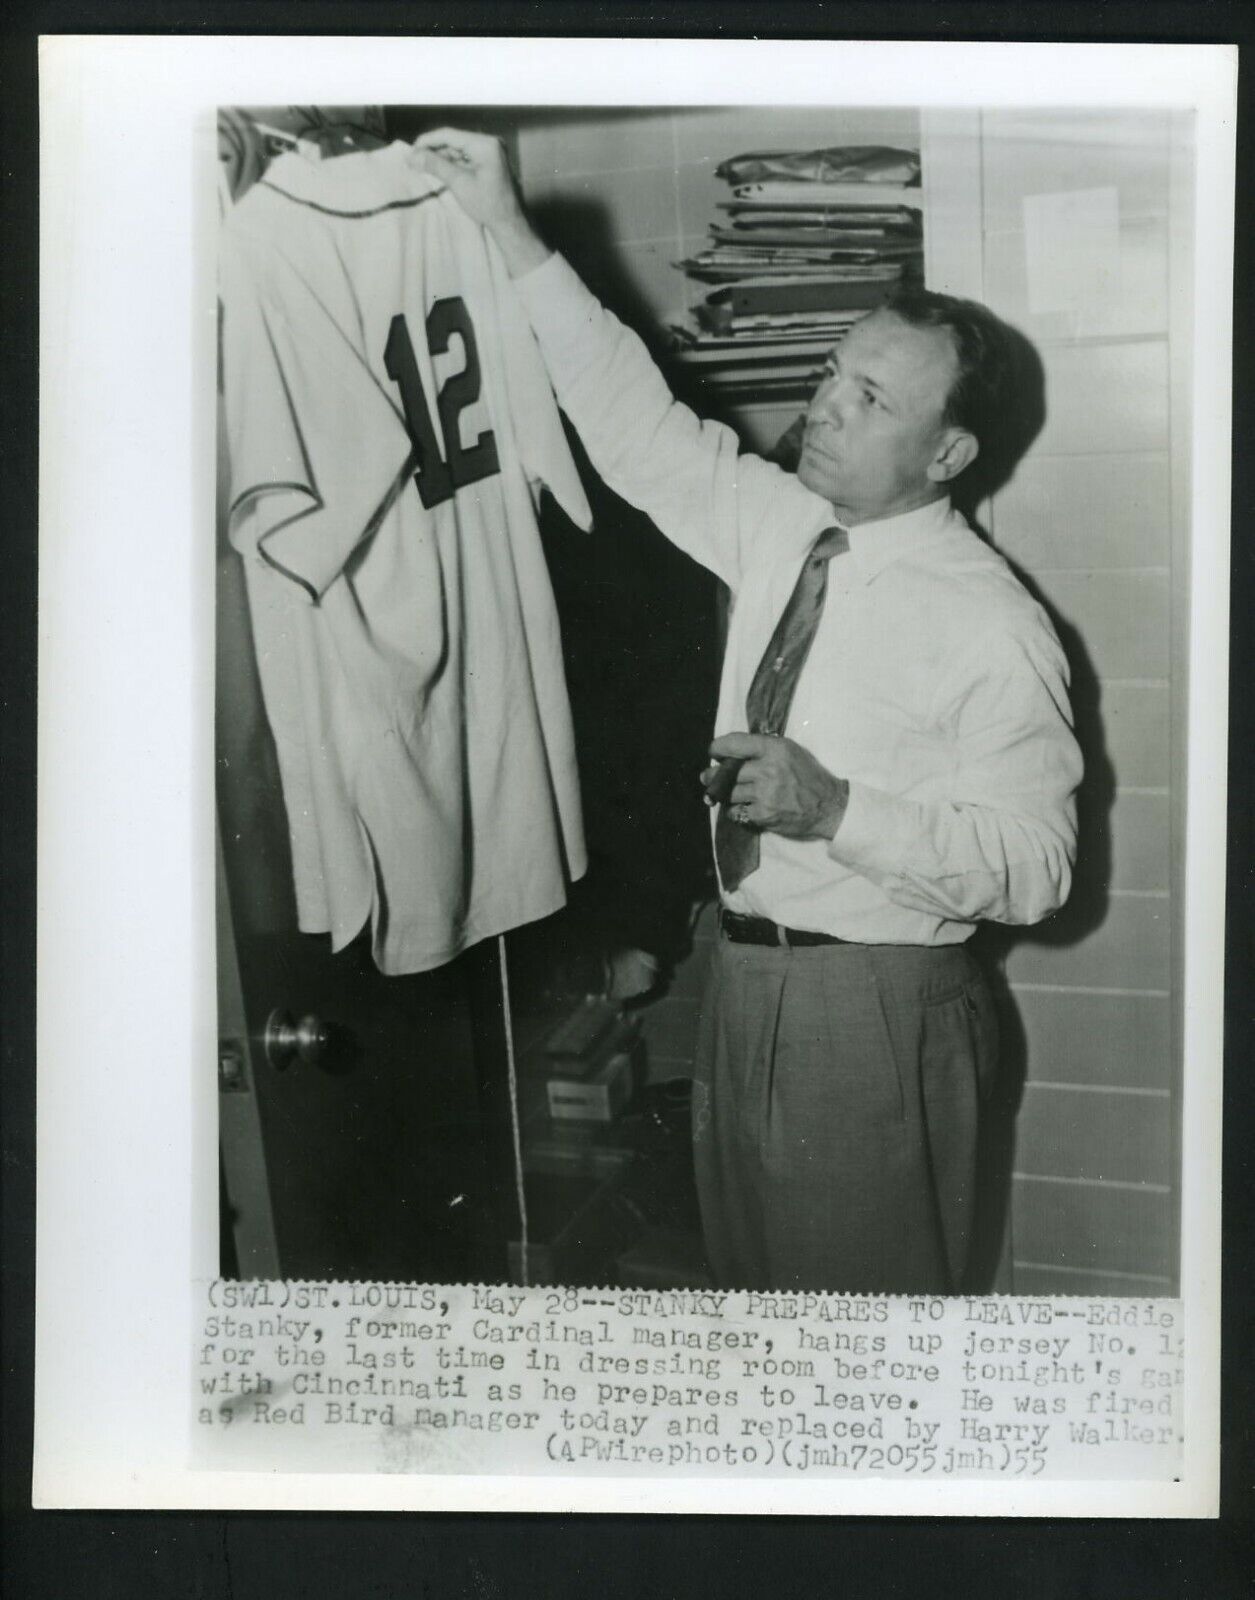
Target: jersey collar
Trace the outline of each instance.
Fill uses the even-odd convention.
[[[411,146],[399,140],[375,150],[347,153],[315,161],[299,153],[288,153],[272,162],[265,176],[271,187],[278,188],[292,197],[354,214],[374,206],[383,206],[401,197],[416,198],[443,190],[445,184],[423,172],[410,160]]]

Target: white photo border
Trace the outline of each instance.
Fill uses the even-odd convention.
[[[36,1413],[35,1504],[61,1507],[543,1510],[1190,1516],[1214,1513],[1218,1472],[1219,1204],[1224,874],[1231,325],[1236,47],[518,38],[186,38],[98,35],[41,40],[41,458]],[[191,1280],[215,1276],[217,1261],[213,834],[212,376],[215,345],[213,111],[220,104],[318,103],[576,105],[767,105],[830,100],[834,84],[858,85],[846,98],[867,105],[1176,107],[1196,111],[1194,431],[1185,926],[1182,1277],[1187,1322],[1186,1460],[1180,1484],[807,1483],[210,1474],[189,1469]]]

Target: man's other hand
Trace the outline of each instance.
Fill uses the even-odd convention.
[[[833,838],[844,815],[848,796],[848,782],[829,773],[806,748],[784,737],[745,733],[730,733],[715,739],[709,749],[715,762],[731,758],[742,762],[727,802],[734,820],[793,839]],[[701,775],[706,785],[718,768],[712,766]]]

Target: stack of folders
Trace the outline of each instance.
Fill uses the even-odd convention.
[[[720,164],[716,175],[730,185],[730,199],[718,204],[722,217],[709,227],[710,245],[677,265],[691,278],[714,287],[671,327],[679,360],[702,367],[703,378],[729,398],[791,398],[811,392],[825,357],[854,321],[880,303],[902,278],[922,276],[920,165],[917,152],[881,147],[836,147],[828,149],[739,156]]]

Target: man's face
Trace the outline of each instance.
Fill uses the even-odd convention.
[[[826,363],[825,376],[808,408],[803,446],[797,474],[807,487],[831,502],[844,521],[859,522],[897,514],[939,498],[949,474],[937,465],[955,431],[943,421],[947,400],[958,372],[957,354],[947,329],[912,326],[888,310],[877,310],[854,325]]]

